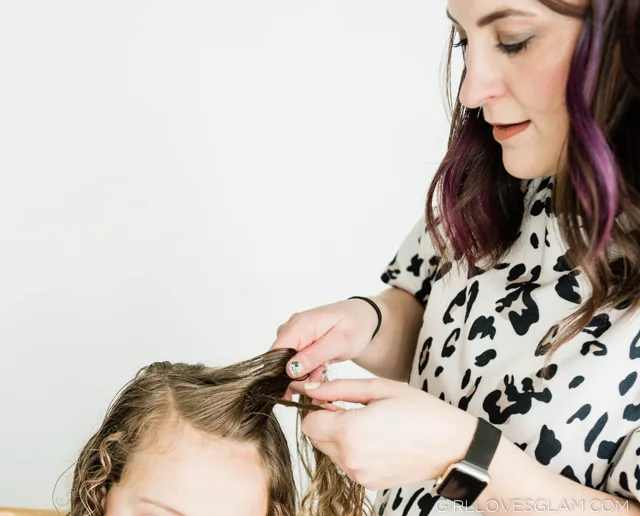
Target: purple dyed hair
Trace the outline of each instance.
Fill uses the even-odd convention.
[[[640,122],[640,0],[593,0],[588,7],[560,0],[538,0],[547,7],[563,15],[581,19],[585,22],[572,59],[566,90],[566,100],[570,126],[567,143],[567,169],[558,172],[552,193],[554,210],[568,246],[569,265],[583,269],[592,286],[592,295],[567,322],[571,321],[550,348],[550,353],[584,328],[598,310],[605,307],[640,307]],[[487,267],[496,266],[518,238],[524,213],[522,181],[508,174],[502,162],[501,146],[491,137],[491,126],[485,122],[480,109],[465,109],[457,99],[453,110],[448,150],[431,184],[427,198],[426,215],[427,226],[439,254],[451,261],[463,262],[472,276],[479,261],[488,259]],[[614,245],[624,257],[612,262],[607,256]],[[450,63],[455,33],[452,28],[448,56]],[[451,79],[450,65],[447,69],[447,80]]]

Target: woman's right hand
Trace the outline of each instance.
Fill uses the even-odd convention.
[[[372,335],[378,323],[378,318],[374,308],[361,299],[351,299],[325,305],[292,315],[289,319],[277,329],[277,338],[270,349],[285,348],[297,349],[298,353],[287,363],[287,372],[292,379],[304,377],[304,381],[293,381],[284,397],[290,400],[293,393],[304,393],[303,384],[309,382],[322,382],[325,369],[330,364],[354,359],[360,355],[371,341]]]

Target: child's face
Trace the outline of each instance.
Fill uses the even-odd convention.
[[[138,452],[130,459],[119,485],[112,487],[107,497],[106,516],[266,516],[268,507],[267,479],[255,446],[210,437],[186,425],[179,424],[168,426],[156,435],[153,444]]]

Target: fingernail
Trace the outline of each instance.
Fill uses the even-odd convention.
[[[322,372],[322,379],[323,381],[327,381],[328,379],[327,373],[328,373],[327,369],[324,369]]]
[[[294,361],[289,365],[289,369],[294,377],[297,377],[301,375],[302,369],[301,365],[298,361]]]
[[[312,382],[310,383],[308,383],[304,384],[305,391],[306,390],[314,389],[320,386],[320,383]]]

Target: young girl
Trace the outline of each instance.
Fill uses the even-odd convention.
[[[142,369],[117,397],[100,427],[83,448],[76,465],[72,487],[70,516],[293,516],[297,514],[319,516],[362,516],[368,509],[364,489],[341,474],[327,457],[314,450],[313,469],[308,440],[301,438],[298,445],[301,460],[311,480],[309,490],[299,503],[288,444],[273,409],[276,402],[298,407],[300,418],[311,410],[321,409],[303,397],[300,404],[281,400],[291,381],[284,367],[296,351],[281,349],[227,367],[213,368],[202,365],[155,363]]]

